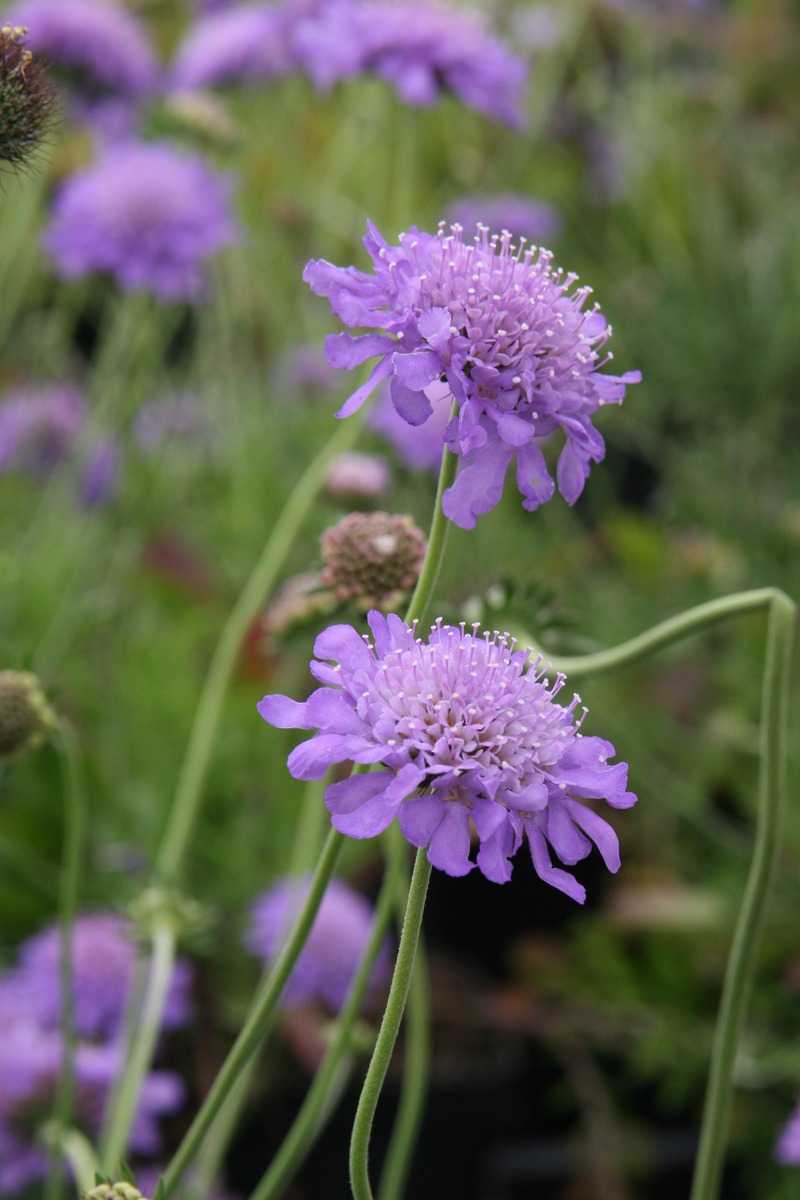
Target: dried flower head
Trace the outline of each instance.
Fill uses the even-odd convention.
[[[364,610],[371,607],[390,608],[396,607],[417,581],[425,555],[426,538],[410,516],[374,512],[370,513],[351,513],[323,534],[321,545],[324,567],[321,578],[323,585],[331,589],[339,601],[353,601]]]
[[[342,499],[357,500],[373,500],[387,491],[390,480],[389,466],[384,459],[376,455],[353,452],[346,452],[335,457],[330,464],[326,478],[326,489],[332,496]]]
[[[302,704],[280,695],[265,696],[258,707],[263,720],[278,727],[319,731],[294,749],[287,760],[290,773],[297,779],[320,779],[335,763],[383,764],[383,770],[353,776],[327,787],[325,798],[335,829],[357,839],[377,836],[397,817],[404,835],[414,846],[427,847],[430,863],[454,877],[466,874],[476,866],[491,880],[504,883],[511,877],[511,858],[526,839],[539,877],[582,904],[586,891],[570,873],[551,863],[550,848],[566,866],[580,862],[596,845],[609,871],[620,868],[618,840],[613,828],[584,802],[603,798],[614,808],[629,808],[637,798],[627,790],[627,765],[607,761],[616,753],[610,742],[581,734],[585,711],[577,694],[566,707],[555,702],[566,681],[560,674],[551,683],[539,658],[533,662],[509,636],[435,622],[426,641],[398,617],[372,611],[368,617],[372,641],[347,625],[333,625],[317,637],[310,671],[322,685]],[[481,843],[475,863],[469,857],[473,830]]]
[[[0,759],[22,754],[37,747],[56,725],[56,719],[37,677],[30,673],[11,670],[0,671]]]
[[[55,94],[45,70],[25,45],[26,28],[3,24],[0,28],[0,160],[18,168],[29,163],[46,135],[55,111]]]
[[[567,503],[574,503],[581,493],[592,462],[602,461],[606,447],[591,418],[602,405],[622,403],[627,385],[640,380],[639,371],[616,376],[601,372],[612,354],[600,355],[612,332],[596,304],[587,310],[590,287],[573,288],[578,277],[554,266],[551,251],[514,240],[507,231],[494,235],[482,224],[472,240],[464,241],[462,227],[441,225],[436,236],[412,228],[390,246],[370,222],[364,243],[375,267],[372,274],[312,259],[303,276],[314,292],[326,297],[343,324],[375,330],[355,337],[344,333],[328,337],[326,347],[331,365],[349,369],[378,356],[368,380],[351,395],[337,415],[344,418],[358,409],[382,380],[390,379],[392,400],[399,414],[412,426],[423,425],[433,413],[428,390],[446,383],[459,411],[447,429],[447,445],[462,459],[458,476],[443,498],[446,516],[464,528],[473,528],[478,516],[498,504],[512,459],[525,508],[532,511],[551,498],[555,488],[539,443],[558,430],[567,439],[558,459],[557,484]]]

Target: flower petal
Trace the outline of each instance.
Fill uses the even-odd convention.
[[[373,368],[365,382],[351,394],[335,415],[339,419],[348,417],[357,411],[369,397],[381,381],[391,373],[391,361],[387,355],[379,361]]]
[[[396,377],[391,380],[390,392],[392,402],[396,411],[407,424],[416,427],[424,424],[431,416],[433,412],[432,405],[422,390],[412,391]]]
[[[454,484],[444,492],[443,509],[446,517],[465,530],[475,528],[477,517],[493,509],[502,497],[505,477],[513,452],[500,441],[490,439],[487,444],[465,456],[462,461]]]
[[[393,373],[395,378],[412,391],[420,391],[439,378],[442,371],[442,365],[439,356],[431,350],[422,349],[407,353],[395,352],[392,359]]]
[[[444,816],[432,836],[428,849],[428,858],[432,865],[454,877],[460,877],[469,873],[476,866],[468,858],[471,843],[468,811],[464,805],[456,802],[449,802]]]
[[[372,661],[371,652],[361,636],[351,625],[337,624],[329,627],[320,633],[315,640],[313,650],[315,656],[322,659],[328,659],[340,662],[344,668],[350,671],[369,669]]]
[[[574,822],[580,826],[597,847],[608,870],[615,874],[621,866],[618,836],[610,824],[589,808],[573,800],[567,800],[565,803]]]
[[[537,874],[542,881],[561,891],[574,900],[581,904],[585,902],[586,895],[585,888],[569,873],[558,868],[553,868],[546,841],[542,833],[529,821],[526,825],[526,832],[528,839],[533,863]]]
[[[313,728],[316,723],[308,721],[307,705],[280,694],[271,694],[263,697],[257,705],[257,711],[265,722],[277,728],[285,729],[298,728],[302,729]]]
[[[398,819],[402,833],[411,844],[419,848],[427,846],[445,815],[445,805],[438,795],[430,791],[405,800],[400,809]]]
[[[350,369],[357,367],[370,358],[390,352],[397,343],[393,339],[383,335],[372,334],[353,336],[346,333],[328,335],[325,341],[325,349],[328,362],[335,368]]]
[[[546,836],[560,860],[567,865],[572,865],[587,857],[591,851],[591,843],[574,824],[569,812],[563,803],[554,800],[549,806],[547,816]]]

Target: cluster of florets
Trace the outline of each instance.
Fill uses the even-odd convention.
[[[60,1028],[61,1006],[60,946],[58,929],[50,928],[22,945],[18,964],[0,979],[0,1193],[14,1193],[46,1176],[49,1158],[39,1138],[40,1126],[51,1116],[62,1066],[64,1046]],[[106,1101],[123,1065],[122,1026],[133,983],[136,951],[129,922],[112,914],[98,913],[80,917],[73,927],[72,941],[74,1017],[78,1040],[74,1055],[76,1123],[93,1138],[100,1130]],[[130,1141],[131,1150],[149,1155],[158,1151],[160,1145],[159,1118],[176,1110],[183,1099],[183,1086],[175,1074],[157,1069],[145,1077]],[[179,962],[171,982],[164,1019],[165,1027],[182,1025],[190,1016],[188,966]]]
[[[25,44],[26,28],[4,24],[0,28],[0,161],[19,168],[29,162],[45,137],[55,109],[55,96],[46,72]]]
[[[526,510],[534,511],[556,491],[542,449],[542,442],[558,431],[566,438],[555,471],[559,490],[570,505],[580,496],[592,464],[604,458],[604,441],[591,419],[601,406],[622,403],[627,385],[640,380],[639,371],[616,376],[601,371],[612,356],[603,350],[612,332],[596,304],[587,308],[591,287],[574,288],[578,278],[554,266],[552,252],[480,226],[473,239],[464,241],[462,227],[441,224],[437,236],[411,229],[390,246],[371,223],[364,243],[375,267],[372,274],[315,259],[308,264],[303,277],[316,293],[326,297],[343,324],[377,331],[355,336],[342,333],[328,338],[326,348],[332,366],[350,369],[376,356],[378,360],[367,380],[351,395],[337,415],[344,418],[357,410],[384,379],[389,381],[392,401],[399,415],[411,426],[424,427],[433,414],[430,389],[438,399],[445,384],[457,410],[446,431],[446,444],[461,460],[458,476],[443,498],[445,515],[464,528],[473,528],[478,517],[498,504],[509,465],[515,460],[517,481]]]
[[[11,670],[0,671],[0,759],[20,755],[36,748],[56,725],[56,719],[37,677],[31,673]]]
[[[307,941],[290,977],[282,998],[283,1006],[292,1007],[319,1002],[337,1012],[343,1005],[351,982],[369,941],[373,916],[372,908],[362,896],[342,881],[334,880],[327,887]],[[307,895],[309,879],[286,878],[281,880],[254,901],[246,941],[249,949],[269,964],[277,957]],[[376,960],[370,984],[374,989],[387,979],[388,971],[388,956],[385,947]]]
[[[204,263],[215,252],[234,241],[238,232],[229,207],[229,180],[208,168],[202,159],[163,142],[118,144],[92,165],[70,178],[58,194],[51,222],[43,241],[62,277],[75,278],[94,272],[109,273],[124,290],[146,290],[167,301],[196,299],[204,292]]]
[[[378,835],[396,818],[406,838],[416,847],[426,847],[431,864],[456,877],[478,866],[487,879],[501,883],[510,880],[514,853],[526,839],[539,877],[581,903],[586,891],[570,873],[551,863],[550,848],[566,866],[580,862],[596,845],[609,871],[620,867],[616,832],[585,801],[602,798],[614,808],[629,808],[637,798],[627,790],[627,765],[608,761],[616,752],[609,742],[581,734],[585,710],[576,694],[566,707],[555,702],[566,681],[561,674],[548,682],[545,667],[504,635],[435,623],[426,642],[397,616],[371,612],[367,617],[373,640],[364,639],[351,625],[334,625],[317,637],[310,671],[322,685],[302,704],[280,695],[265,696],[258,709],[264,721],[282,728],[316,729],[318,734],[294,748],[288,759],[289,772],[297,779],[319,779],[335,764],[347,761],[384,768],[328,785],[325,796],[335,829],[359,839]],[[470,858],[473,832],[479,844],[476,862]]]
[[[374,606],[385,608],[396,607],[417,581],[426,550],[426,538],[410,516],[375,513],[351,513],[323,534],[321,547],[324,566],[320,581],[342,602],[351,601],[364,610]]]

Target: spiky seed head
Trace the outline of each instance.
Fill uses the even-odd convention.
[[[0,672],[0,758],[7,758],[36,748],[48,732],[55,727],[56,720],[37,677],[30,673],[7,670]]]
[[[365,513],[355,512],[348,515],[323,534],[321,545],[324,567],[321,577],[323,585],[331,590],[340,601],[354,601],[359,608],[367,609],[371,607],[393,608],[416,583],[423,563],[426,547],[425,536],[410,516],[388,514],[383,512]]]
[[[0,160],[16,168],[26,165],[42,142],[53,117],[56,105],[55,92],[42,65],[24,45],[26,28],[4,24],[0,28]]]

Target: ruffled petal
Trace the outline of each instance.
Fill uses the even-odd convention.
[[[550,857],[546,841],[542,833],[530,822],[526,822],[526,832],[531,852],[532,861],[537,874],[542,881],[559,890],[580,904],[585,902],[586,895],[585,888],[569,873],[553,866]]]
[[[465,456],[462,461],[454,484],[444,492],[443,509],[446,517],[465,530],[474,528],[478,517],[494,508],[502,496],[506,474],[513,452],[499,440],[489,440],[487,444]]]
[[[425,423],[431,416],[433,412],[432,405],[422,390],[411,390],[396,377],[391,380],[390,393],[391,399],[395,409],[401,418],[409,425],[417,427]]]
[[[364,383],[351,394],[335,415],[339,420],[350,416],[360,408],[373,392],[381,381],[385,379],[391,372],[391,360],[387,355],[375,365]]]
[[[427,846],[445,815],[445,804],[435,793],[427,792],[404,801],[399,812],[398,819],[402,833],[411,844],[419,848]]]
[[[428,849],[428,858],[432,865],[454,877],[460,877],[469,873],[476,866],[468,858],[471,843],[468,811],[461,803],[448,802],[444,816],[432,836]]]
[[[547,816],[546,836],[559,859],[567,865],[572,865],[587,857],[591,851],[591,842],[580,831],[573,822],[566,806],[555,800],[549,806]]]
[[[523,507],[528,511],[533,511],[551,499],[555,491],[555,483],[550,475],[540,447],[534,442],[519,449],[516,458],[516,475],[518,488],[523,496]]]
[[[423,776],[419,770],[411,765],[407,765],[387,782],[387,774],[353,776],[348,780],[330,786],[326,792],[326,803],[332,814],[332,824],[338,831],[355,838],[367,838],[376,836],[389,826],[405,796],[416,787]]]
[[[318,635],[314,642],[313,651],[316,657],[340,662],[344,668],[350,671],[368,670],[372,662],[372,654],[359,633],[351,625],[337,624],[329,627]]]
[[[394,377],[412,391],[420,391],[438,379],[442,371],[442,365],[439,356],[431,350],[421,349],[408,353],[395,352],[392,359]]]
[[[417,321],[417,328],[422,337],[431,345],[433,349],[439,352],[445,348],[451,337],[452,316],[447,308],[441,307],[434,307],[423,313]]]
[[[582,492],[589,473],[588,461],[580,455],[571,442],[567,441],[560,454],[557,466],[557,479],[559,491],[569,505],[574,504],[580,496]]]
[[[397,344],[393,339],[383,335],[370,334],[355,336],[344,333],[327,335],[325,342],[325,349],[328,362],[335,368],[344,369],[353,369],[372,357],[389,353]]]
[[[349,735],[327,733],[316,736],[298,745],[290,754],[286,765],[294,779],[309,780],[322,779],[331,765],[350,760],[361,763],[370,763],[380,761],[386,754],[386,747],[376,746],[365,738]]]
[[[483,875],[491,881],[500,884],[506,883],[511,879],[513,867],[511,860],[519,845],[519,839],[514,830],[510,821],[506,821],[492,836],[481,842],[477,858],[477,865]]]
[[[328,688],[321,688],[312,693],[305,705],[307,719],[310,723],[310,727],[316,727],[325,732],[341,734],[359,734],[366,737],[370,729],[360,718],[352,705],[341,691]]]
[[[589,808],[575,801],[566,800],[565,804],[575,824],[580,826],[597,847],[608,870],[615,874],[621,866],[618,836],[611,825]]]
[[[307,705],[280,694],[271,694],[263,697],[257,705],[257,711],[265,722],[277,728],[286,729],[298,728],[302,729],[313,728],[315,723],[307,721]]]

